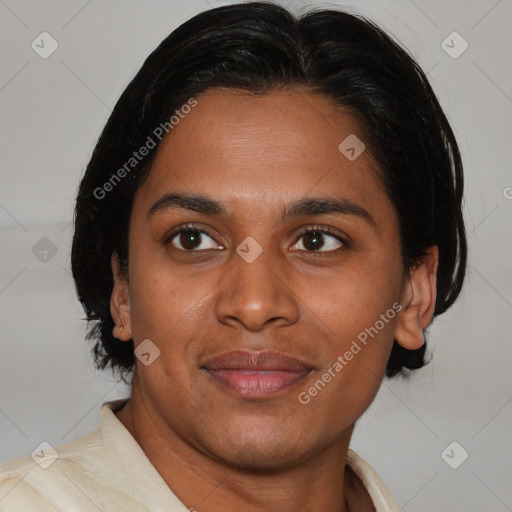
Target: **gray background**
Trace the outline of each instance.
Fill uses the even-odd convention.
[[[55,445],[75,440],[96,426],[101,402],[129,395],[127,387],[94,370],[84,338],[85,326],[69,270],[72,213],[77,186],[95,142],[119,95],[147,56],[170,31],[197,12],[229,2],[199,1],[72,1],[0,0],[2,66],[0,75],[1,141],[0,222],[1,251],[0,270],[0,459],[2,463],[31,452],[43,440]],[[464,290],[455,307],[436,320],[428,335],[435,359],[409,379],[385,380],[377,398],[357,426],[352,445],[381,474],[403,511],[512,511],[511,373],[512,253],[512,175],[510,165],[512,98],[511,36],[512,0],[450,1],[405,0],[333,2],[287,2],[295,12],[307,6],[344,6],[370,17],[405,45],[427,73],[459,141],[466,172],[466,215],[470,253],[470,269]],[[30,46],[43,30],[49,32],[60,46],[48,59],[42,59]],[[470,44],[458,58],[452,58],[440,44],[455,30]],[[448,452],[453,465],[460,460],[463,448],[470,456],[455,470],[440,455],[453,440],[461,445]],[[450,44],[460,50],[460,40]]]

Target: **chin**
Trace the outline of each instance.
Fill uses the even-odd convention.
[[[221,462],[230,467],[254,473],[263,473],[268,474],[289,468],[298,463],[305,455],[296,441],[298,435],[283,436],[283,431],[278,436],[279,427],[263,432],[261,427],[239,432],[230,432],[222,442],[220,446],[218,442],[213,446],[207,446],[210,455]]]

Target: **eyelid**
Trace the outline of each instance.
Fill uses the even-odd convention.
[[[294,238],[293,246],[306,234],[310,232],[319,232],[335,238],[342,243],[343,247],[348,248],[350,245],[350,237],[328,226],[325,226],[316,224],[314,225],[308,225],[302,229]],[[163,236],[163,246],[168,245],[174,237],[183,231],[195,231],[211,238],[222,248],[224,247],[207,231],[198,227],[198,225],[194,223],[186,223],[174,227]],[[335,250],[330,251],[305,251],[310,253],[331,252],[335,252]],[[196,250],[185,251],[188,252],[201,252]]]
[[[333,237],[337,239],[347,248],[350,244],[350,237],[328,226],[316,225],[308,225],[307,227],[303,228],[297,236],[296,236],[294,244],[298,242],[303,236],[309,232],[319,232]],[[314,252],[313,250],[309,252]]]
[[[170,230],[165,233],[162,240],[162,245],[167,246],[175,236],[184,231],[195,231],[199,233],[204,234],[213,239],[218,245],[222,246],[209,232],[204,229],[200,228],[197,224],[193,223],[186,223],[174,227]],[[199,252],[197,251],[185,251],[188,252]]]
[[[331,253],[333,253],[343,248],[347,249],[351,246],[350,237],[337,230],[335,230],[329,226],[323,226],[319,224],[310,224],[301,230],[299,234],[295,237],[295,241],[293,245],[297,244],[302,237],[306,234],[312,232],[316,232],[321,233],[325,235],[331,236],[337,240],[342,243],[342,247],[328,251],[300,251],[303,252],[307,252],[313,254],[321,254],[325,255]]]

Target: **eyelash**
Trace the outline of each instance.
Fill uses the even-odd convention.
[[[304,251],[306,252],[316,254],[323,256],[330,254],[335,253],[344,248],[348,248],[349,246],[348,241],[343,237],[337,233],[333,232],[329,227],[325,227],[317,225],[312,225],[314,226],[309,226],[304,229],[296,236],[295,240],[294,245],[305,235],[311,232],[319,233],[331,236],[341,242],[342,246],[336,249],[328,251]]]
[[[297,235],[293,244],[294,245],[305,235],[311,232],[315,232],[328,235],[336,239],[343,245],[337,249],[326,251],[299,251],[302,252],[306,252],[323,256],[327,254],[334,253],[343,248],[349,248],[349,242],[343,237],[337,233],[334,233],[330,228],[317,225],[309,226],[304,229]],[[201,234],[204,234],[213,239],[213,237],[207,232],[197,227],[193,224],[186,224],[171,232],[171,233],[164,237],[163,245],[166,246],[178,235],[184,232],[190,231]],[[179,251],[191,253],[201,251],[195,250],[189,250],[175,249]]]

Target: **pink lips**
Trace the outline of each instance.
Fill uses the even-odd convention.
[[[301,380],[312,370],[296,359],[275,351],[268,350],[259,352],[235,351],[220,355],[207,362],[203,366],[216,381],[225,386],[232,392],[247,398],[262,398],[286,389]]]

